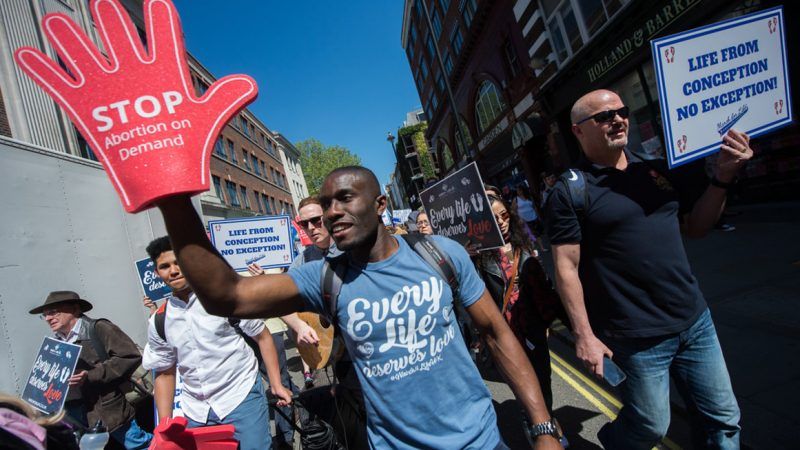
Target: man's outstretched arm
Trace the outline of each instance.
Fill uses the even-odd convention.
[[[211,244],[201,221],[193,207],[189,195],[180,195],[159,200],[158,206],[163,215],[168,233],[181,270],[206,310],[212,314],[225,317],[258,318],[281,316],[299,310],[303,303],[294,281],[286,274],[267,275],[256,277],[242,277],[236,273]]]

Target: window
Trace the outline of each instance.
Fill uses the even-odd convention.
[[[245,186],[240,186],[240,190],[242,198],[244,203],[244,207],[248,209],[251,209],[251,207],[248,196],[247,195],[247,190]]]
[[[276,207],[275,201],[274,197],[269,197],[272,209],[273,212],[274,210],[277,214],[278,209]]]
[[[450,76],[453,70],[453,66],[452,59],[449,52],[447,52],[443,60],[444,65],[447,76]]]
[[[248,157],[248,153],[247,150],[243,149],[242,150],[243,160],[244,166],[246,169],[251,170]]]
[[[486,79],[480,86],[477,95],[475,105],[478,128],[479,134],[482,134],[500,115],[506,107],[494,83]]]
[[[267,173],[265,169],[265,164],[263,161],[259,161],[260,169],[261,173],[265,178],[267,175]]]
[[[427,113],[429,122],[433,116],[438,107],[438,99],[436,94],[435,89],[431,89],[428,99],[428,106]]]
[[[435,52],[434,43],[432,38],[430,34],[428,34],[426,38],[426,46],[428,54],[428,57],[433,61],[435,57]]]
[[[445,17],[448,9],[449,9],[450,1],[451,0],[440,0],[439,3],[441,7],[443,16],[444,15]]]
[[[415,2],[415,6],[416,14],[418,15],[422,14],[422,6],[421,1],[423,0],[416,0]]]
[[[463,45],[463,39],[461,35],[460,27],[456,24],[451,34],[450,41],[453,53],[456,57],[459,55]]]
[[[240,128],[245,135],[245,136],[250,137],[250,129],[247,120],[242,116],[240,116]]]
[[[75,134],[79,151],[81,157],[94,161],[98,161],[98,160],[88,143],[73,124],[73,130]]]
[[[440,164],[440,168],[443,173],[447,172],[455,163],[454,162],[451,150],[449,146],[446,141],[440,139],[439,144],[439,149],[441,152],[441,157],[439,158]]]
[[[417,33],[416,28],[413,22],[412,22],[410,26],[410,46],[413,47],[416,43]]]
[[[423,57],[420,61],[420,68],[421,74],[423,81],[427,80],[429,73],[428,67],[426,62],[424,58]]]
[[[468,154],[468,150],[473,144],[471,133],[466,123],[463,118],[459,116],[459,127],[455,129],[454,135],[454,139],[456,144],[457,156],[460,158],[467,154]],[[462,131],[464,139],[461,139]],[[465,144],[468,148],[463,148]]]
[[[474,17],[476,9],[477,9],[476,0],[461,0],[459,7],[467,30],[470,26]]]
[[[503,45],[503,51],[510,75],[510,78],[514,78],[522,72],[520,65],[518,56],[510,37],[506,39]]]
[[[258,211],[260,213],[264,213],[264,209],[261,200],[260,202],[260,197],[259,192],[258,192],[254,190],[253,192],[254,196],[254,204],[257,205]]]
[[[407,52],[409,61],[413,61],[414,59],[414,47],[410,42],[407,48]]]
[[[232,142],[229,138],[227,141],[228,152],[226,152],[230,155],[230,159],[234,164],[238,163],[236,155],[233,140]]]
[[[424,87],[423,80],[420,73],[418,72],[415,78],[416,83],[417,87],[419,93],[422,93]]]
[[[214,153],[224,159],[227,159],[227,156],[225,152],[224,145],[224,141],[222,137],[220,136],[215,143],[214,148]]]
[[[441,19],[440,18],[435,5],[430,9],[431,21],[435,37],[438,40],[441,35],[442,29]]]
[[[542,6],[551,40],[560,65],[573,55],[615,15],[628,0],[542,0]]]
[[[265,194],[262,193],[261,196],[262,202],[264,206],[264,210],[266,214],[272,214],[272,210],[269,203],[268,198]]]
[[[226,187],[231,206],[239,207],[240,204],[236,187],[236,184],[226,179]]]
[[[222,190],[220,177],[213,175],[212,176],[212,180],[214,187],[214,191],[217,197],[220,201],[220,202],[224,203],[224,198]]]
[[[197,89],[198,97],[203,96],[206,92],[209,86],[205,83],[202,81],[198,79],[197,82]]]
[[[260,176],[262,175],[260,169],[258,162],[259,162],[256,156],[251,154],[252,167],[254,172],[256,173],[256,175]]]
[[[444,93],[445,91],[446,86],[444,81],[444,77],[441,71],[437,73],[436,78],[436,85],[439,90],[440,93]]]

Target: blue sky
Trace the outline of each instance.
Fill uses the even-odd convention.
[[[292,142],[314,137],[328,145],[341,145],[360,156],[364,165],[376,172],[382,183],[387,183],[395,161],[385,134],[391,130],[394,135],[408,112],[419,106],[420,102],[400,40],[403,0],[347,1],[246,1],[174,0],[181,17],[188,50],[217,77],[235,73],[245,73],[256,79],[260,93],[257,100],[249,107],[270,129],[281,132]]]

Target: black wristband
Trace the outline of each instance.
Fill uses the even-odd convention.
[[[737,180],[735,177],[732,181],[726,183],[721,181],[714,175],[710,180],[710,184],[716,187],[722,188],[723,189],[728,190],[733,187],[736,184]]]

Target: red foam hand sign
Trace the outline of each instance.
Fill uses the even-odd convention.
[[[234,425],[222,425],[187,429],[188,420],[183,417],[163,420],[156,428],[149,449],[154,450],[234,450],[238,449],[238,442],[233,438],[235,430]]]
[[[107,54],[103,54],[77,25],[64,14],[47,14],[42,21],[44,31],[63,62],[65,69],[37,49],[24,47],[14,52],[18,65],[63,108],[102,162],[127,211],[137,212],[152,206],[157,199],[181,193],[194,194],[208,190],[210,153],[218,134],[228,120],[257,96],[257,86],[253,79],[244,75],[227,76],[212,84],[201,98],[196,95],[188,67],[179,17],[170,0],[146,0],[144,4],[147,44],[145,49],[135,27],[117,0],[92,0],[91,11]]]

